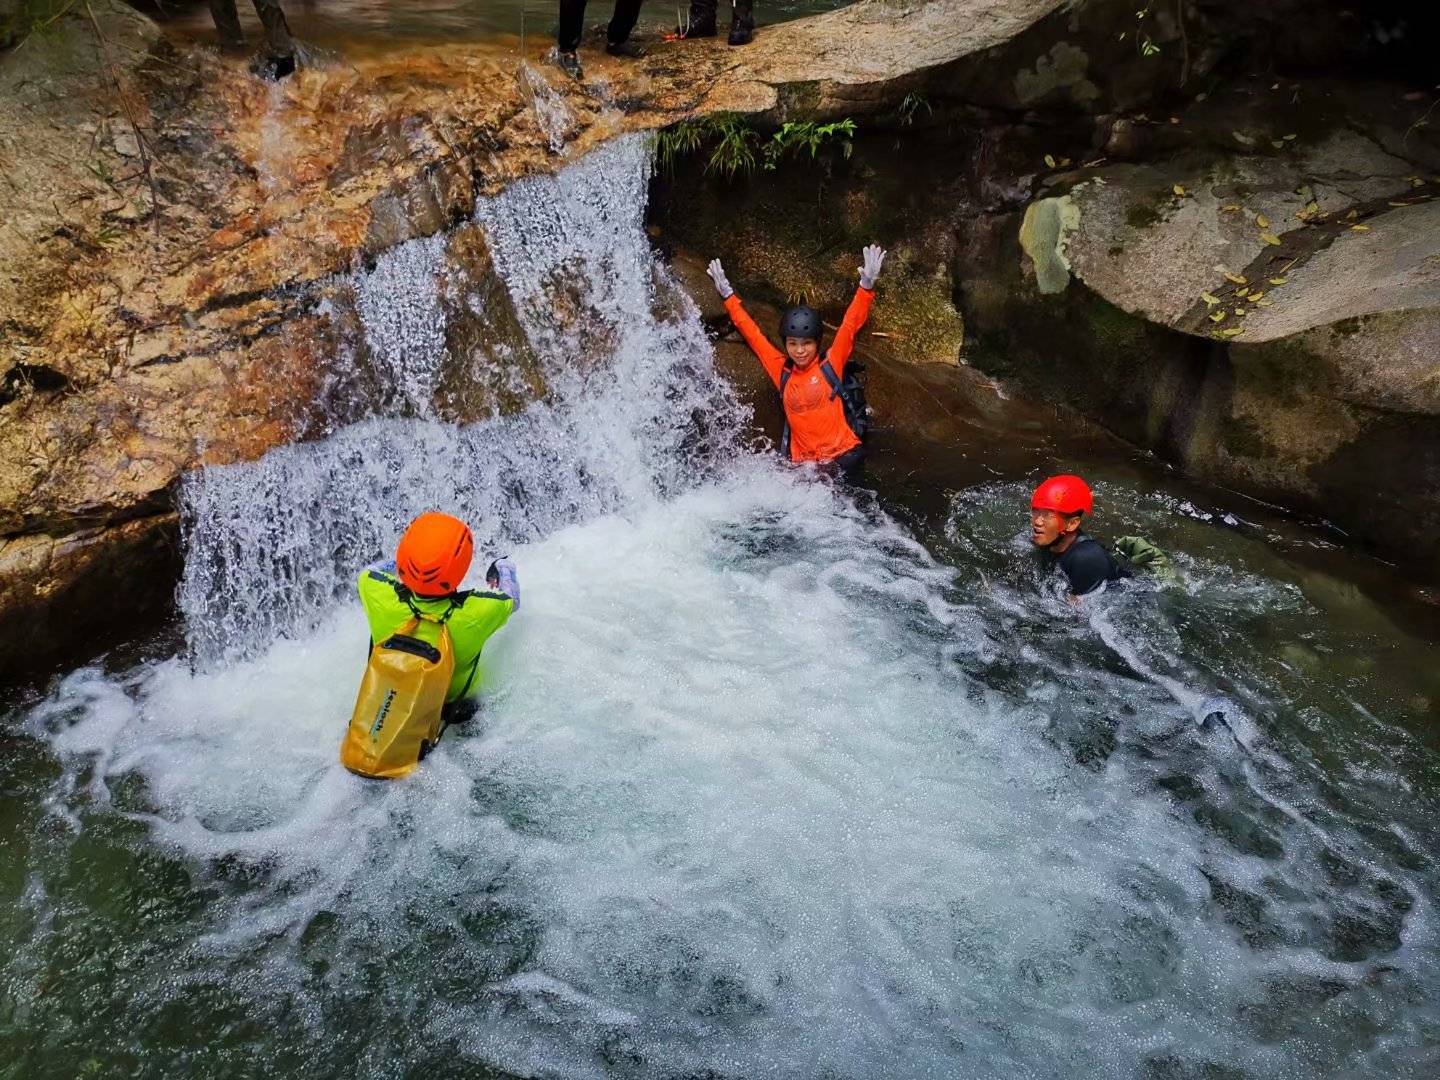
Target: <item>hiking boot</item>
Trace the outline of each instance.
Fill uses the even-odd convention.
[[[717,36],[717,25],[713,18],[676,27],[675,34],[677,38],[684,39],[713,38]]]
[[[250,67],[251,72],[260,78],[269,81],[275,82],[294,74],[297,67],[295,55],[281,55],[261,54],[255,58]]]
[[[741,46],[750,43],[754,37],[754,31],[753,27],[738,25],[732,25],[727,38],[729,46]]]
[[[578,81],[583,78],[583,71],[575,51],[557,51],[554,56],[554,63],[565,73]]]
[[[608,55],[631,59],[639,59],[645,57],[648,53],[640,46],[627,40],[622,42],[607,42],[605,50]]]

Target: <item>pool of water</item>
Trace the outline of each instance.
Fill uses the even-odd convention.
[[[868,486],[850,489],[780,465],[750,438],[747,410],[716,372],[702,326],[651,253],[642,221],[650,149],[628,136],[552,177],[527,180],[475,209],[550,389],[544,402],[461,426],[444,420],[421,392],[354,419],[325,439],[194,476],[186,488],[186,641],[69,672],[0,722],[0,1060],[13,1076],[599,1077],[1434,1076],[1440,1053],[1437,827],[1440,823],[1440,635],[1425,609],[1384,594],[1385,571],[1250,503],[1179,483],[1144,460],[1059,439],[974,437],[939,449],[882,432]],[[403,783],[365,782],[342,771],[336,756],[364,657],[365,629],[347,582],[426,507],[452,508],[474,523],[482,551],[513,555],[525,589],[523,609],[487,648],[483,709]],[[1035,565],[1024,538],[1029,487],[1044,471],[1082,467],[1096,482],[1101,536],[1142,531],[1175,555],[1178,583],[1136,579],[1072,606]],[[372,366],[421,383],[443,361],[484,380],[508,378],[503,356],[451,357],[434,329],[439,242],[407,244],[350,279]]]

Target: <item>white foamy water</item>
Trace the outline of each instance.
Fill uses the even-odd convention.
[[[1312,616],[1302,599],[1274,583],[1187,564],[1196,587],[1170,597],[1140,583],[1080,612],[1036,589],[1008,550],[1017,493],[1004,486],[959,497],[946,563],[865,499],[739,448],[740,411],[717,378],[694,310],[670,302],[641,230],[648,150],[626,139],[553,178],[528,182],[476,210],[550,392],[526,411],[465,426],[383,415],[249,465],[206,471],[187,486],[186,610],[195,656],[69,676],[24,722],[60,764],[46,798],[47,840],[15,918],[28,920],[2,983],[26,1039],[16,1060],[70,1063],[86,970],[119,1007],[85,1011],[86,1054],[162,1074],[241,1075],[262,1056],[278,1076],[794,1077],[1425,1075],[1440,1034],[1428,1001],[1440,968],[1434,913],[1433,813],[1403,731],[1308,683],[1285,684],[1230,626]],[[421,508],[450,509],[475,523],[482,552],[508,550],[520,568],[526,607],[486,648],[483,710],[402,783],[362,782],[336,760],[365,653],[366,630],[349,581]],[[1195,723],[1203,701],[1222,694],[1244,711],[1248,749]],[[1349,722],[1346,761],[1332,764],[1303,729]],[[382,309],[363,318],[382,350],[420,324]]]

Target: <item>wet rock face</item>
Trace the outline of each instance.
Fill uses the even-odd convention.
[[[783,306],[804,302],[817,308],[832,327],[838,325],[856,289],[862,247],[879,241],[890,249],[868,326],[873,345],[909,363],[958,363],[964,339],[964,322],[953,302],[953,220],[968,197],[954,181],[969,147],[918,147],[898,162],[892,136],[860,137],[850,156],[828,152],[815,161],[790,161],[760,178],[727,178],[707,171],[704,154],[681,161],[673,173],[658,175],[651,192],[651,215],[659,243],[722,259],[730,279],[744,299]]]
[[[77,638],[85,641],[92,652],[133,639],[136,628],[153,625],[173,610],[173,581],[180,568],[179,527],[175,512],[136,518],[114,526],[79,529],[58,537],[38,532],[0,539],[0,610],[13,614],[12,632],[0,637],[0,670],[27,680],[46,677],[58,657],[73,654]]]
[[[1376,139],[1339,126],[1316,138],[1276,133],[1261,152],[1237,139],[1238,153],[1205,142],[1153,163],[1106,165],[1070,178],[1063,190],[1028,204],[1015,234],[1023,255],[1018,269],[1009,263],[1003,234],[971,228],[972,258],[1007,285],[966,288],[963,306],[980,364],[1094,417],[1127,438],[1163,453],[1192,472],[1318,514],[1382,551],[1434,559],[1440,522],[1440,204],[1422,161],[1402,158],[1381,145],[1386,126],[1382,116]],[[1431,152],[1422,141],[1413,144],[1418,158]]]

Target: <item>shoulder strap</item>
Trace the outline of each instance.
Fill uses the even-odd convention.
[[[830,386],[831,390],[830,398],[832,399],[840,393],[841,389],[841,381],[831,364],[827,354],[826,358],[820,361],[820,369]]]
[[[436,623],[443,626],[464,603],[471,594],[467,592],[452,593],[448,598],[449,605],[444,613],[438,617],[424,613],[416,605],[413,591],[397,578],[382,578],[387,581],[394,587],[398,598],[407,606],[415,618]]]

